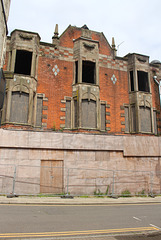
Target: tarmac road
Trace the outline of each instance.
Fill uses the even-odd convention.
[[[159,235],[161,228],[161,203],[150,203],[146,202],[142,203],[120,204],[120,202],[113,204],[77,205],[42,205],[6,204],[0,205],[0,239],[25,239],[29,238],[32,239],[36,238],[53,239],[77,239],[97,239],[102,240],[106,239],[111,240],[137,240],[135,239],[143,240],[145,239],[150,240],[149,233],[152,232],[156,234],[151,237],[154,240],[161,240],[161,235]],[[141,233],[141,236],[137,235],[130,236],[131,233]],[[122,236],[122,234],[129,234],[126,236]]]

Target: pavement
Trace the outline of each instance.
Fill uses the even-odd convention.
[[[161,204],[161,196],[151,197],[122,197],[115,199],[117,198],[101,197],[78,197],[70,198],[70,195],[68,198],[64,197],[48,197],[42,196],[44,197],[34,196],[22,196],[14,197],[0,196],[0,204],[24,204],[49,205],[94,205],[123,204],[150,204],[152,203]]]

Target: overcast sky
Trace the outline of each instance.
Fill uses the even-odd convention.
[[[55,24],[59,24],[59,35],[70,25],[80,27],[86,24],[89,29],[100,32],[102,31],[111,45],[112,37],[115,37],[115,42],[118,47],[118,56],[123,56],[129,53],[138,53],[150,56],[150,61],[156,59],[161,61],[161,0],[86,0],[11,0],[10,13],[8,22],[9,34],[15,29],[20,29],[40,33],[41,41],[50,43],[55,29]]]

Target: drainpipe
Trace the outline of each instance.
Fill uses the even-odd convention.
[[[158,82],[156,74],[153,78],[155,83],[158,85],[159,89],[160,103],[160,108],[161,106],[161,81]]]

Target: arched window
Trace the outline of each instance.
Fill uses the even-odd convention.
[[[12,92],[11,108],[10,113],[10,122],[23,123],[28,123],[28,119],[29,103],[29,94],[24,92],[20,92],[16,91],[17,92]]]
[[[82,127],[89,128],[96,128],[97,126],[97,122],[96,105],[96,101],[95,101],[91,99],[90,100],[86,99],[82,99]]]
[[[152,132],[152,126],[151,113],[151,109],[148,107],[141,106],[139,107],[140,113],[140,128],[141,132],[145,132],[150,133]]]

